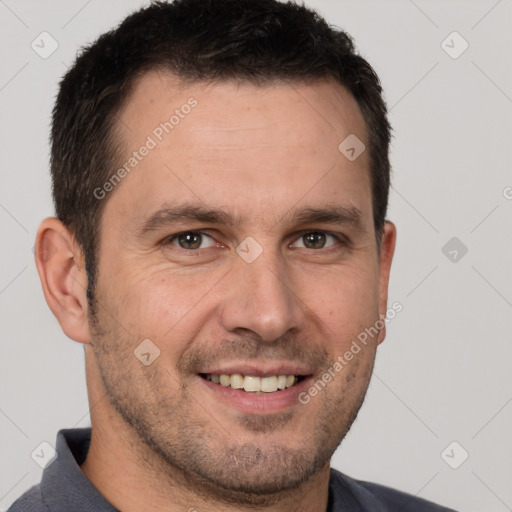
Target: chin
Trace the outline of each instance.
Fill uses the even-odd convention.
[[[228,445],[223,449],[212,450],[208,452],[191,454],[186,466],[182,467],[185,478],[195,489],[200,488],[224,502],[262,506],[276,502],[278,494],[281,498],[285,494],[298,488],[329,465],[334,448],[330,446],[306,445],[291,450],[285,443],[271,442],[268,436],[262,436],[261,442],[254,442]]]

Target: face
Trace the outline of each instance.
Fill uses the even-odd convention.
[[[120,182],[107,189],[98,258],[97,304],[91,342],[108,398],[127,424],[150,460],[152,456],[223,495],[270,493],[293,488],[326,466],[358,412],[369,382],[377,344],[384,339],[381,332],[328,380],[324,375],[366,327],[373,326],[385,310],[390,251],[378,253],[373,223],[368,150],[351,162],[337,147],[350,134],[354,134],[368,147],[367,131],[356,102],[346,90],[331,82],[266,86],[223,84],[181,85],[171,77],[152,73],[141,78],[120,116],[120,134],[126,152],[119,165],[128,164]]]

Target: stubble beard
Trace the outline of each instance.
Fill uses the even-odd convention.
[[[219,435],[212,430],[212,418],[204,411],[205,417],[192,417],[194,401],[200,400],[189,393],[187,381],[180,376],[174,376],[161,364],[139,369],[133,350],[137,343],[107,315],[102,315],[95,304],[89,309],[92,344],[104,388],[110,403],[127,426],[133,440],[131,448],[144,471],[170,488],[181,486],[209,501],[214,500],[222,503],[255,506],[265,506],[276,503],[291,494],[329,465],[332,455],[352,425],[364,400],[373,367],[373,356],[362,369],[357,363],[338,376],[338,393],[334,393],[336,382],[331,389],[323,390],[315,400],[323,400],[320,412],[312,422],[310,431],[304,433],[299,448],[291,448],[272,441],[272,434],[287,426],[293,419],[293,414],[288,412],[265,416],[243,415],[234,429],[232,424],[219,425],[228,438],[226,444],[219,444]],[[246,432],[254,434],[255,441],[241,443],[229,432],[240,427]],[[345,393],[353,379],[365,381],[356,394]],[[178,379],[181,385],[174,395],[161,394]]]

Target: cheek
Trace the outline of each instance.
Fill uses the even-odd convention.
[[[108,291],[104,303],[115,312],[120,324],[137,339],[151,339],[163,350],[171,352],[177,357],[202,329],[218,329],[216,312],[222,307],[224,296],[230,297],[230,281],[221,279],[225,269],[214,271],[206,269],[167,269],[168,263],[151,266],[120,264],[109,266],[109,270],[102,275],[103,288]],[[320,266],[307,269],[295,267],[290,270],[288,283],[291,287],[291,300],[299,301],[307,325],[322,330],[324,339],[330,340],[333,351],[337,354],[359,334],[378,319],[378,281],[375,266],[362,257],[357,266]]]
[[[347,337],[356,336],[367,327],[375,323],[378,318],[379,311],[378,290],[378,282],[375,272],[367,271],[363,272],[351,271],[343,271],[336,275],[326,276],[321,280],[316,280],[318,287],[312,297],[306,303],[314,310],[316,315],[322,320],[333,334],[340,335],[343,340]]]
[[[116,300],[118,304],[124,327],[132,333],[136,333],[138,338],[143,339],[150,338],[160,349],[170,353],[179,353],[192,340],[204,324],[204,316],[210,312],[211,301],[205,295],[212,285],[206,277],[204,281],[198,276],[185,275],[177,272],[160,272],[153,271],[143,275],[132,274],[131,279],[125,279],[122,285],[115,287]]]

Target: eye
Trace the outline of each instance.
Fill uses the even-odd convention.
[[[186,231],[170,236],[163,241],[164,245],[173,245],[184,250],[193,251],[197,251],[201,249],[207,249],[216,246],[217,242],[207,233],[200,231]],[[296,248],[315,249],[315,250],[324,249],[338,245],[342,245],[346,242],[340,236],[323,231],[311,231],[302,233],[297,242],[294,244]]]
[[[337,244],[342,242],[341,237],[322,231],[311,231],[306,233],[303,233],[299,239],[299,241],[303,241],[302,246],[299,245],[299,248],[316,249],[322,249],[333,246]],[[326,246],[327,241],[328,242],[329,238],[335,241]]]
[[[203,249],[214,246],[215,242],[212,237],[205,233],[200,231],[189,231],[185,232],[179,233],[168,238],[165,242],[170,244],[175,245],[185,250],[192,250]],[[206,238],[210,244],[206,246],[201,246]]]

